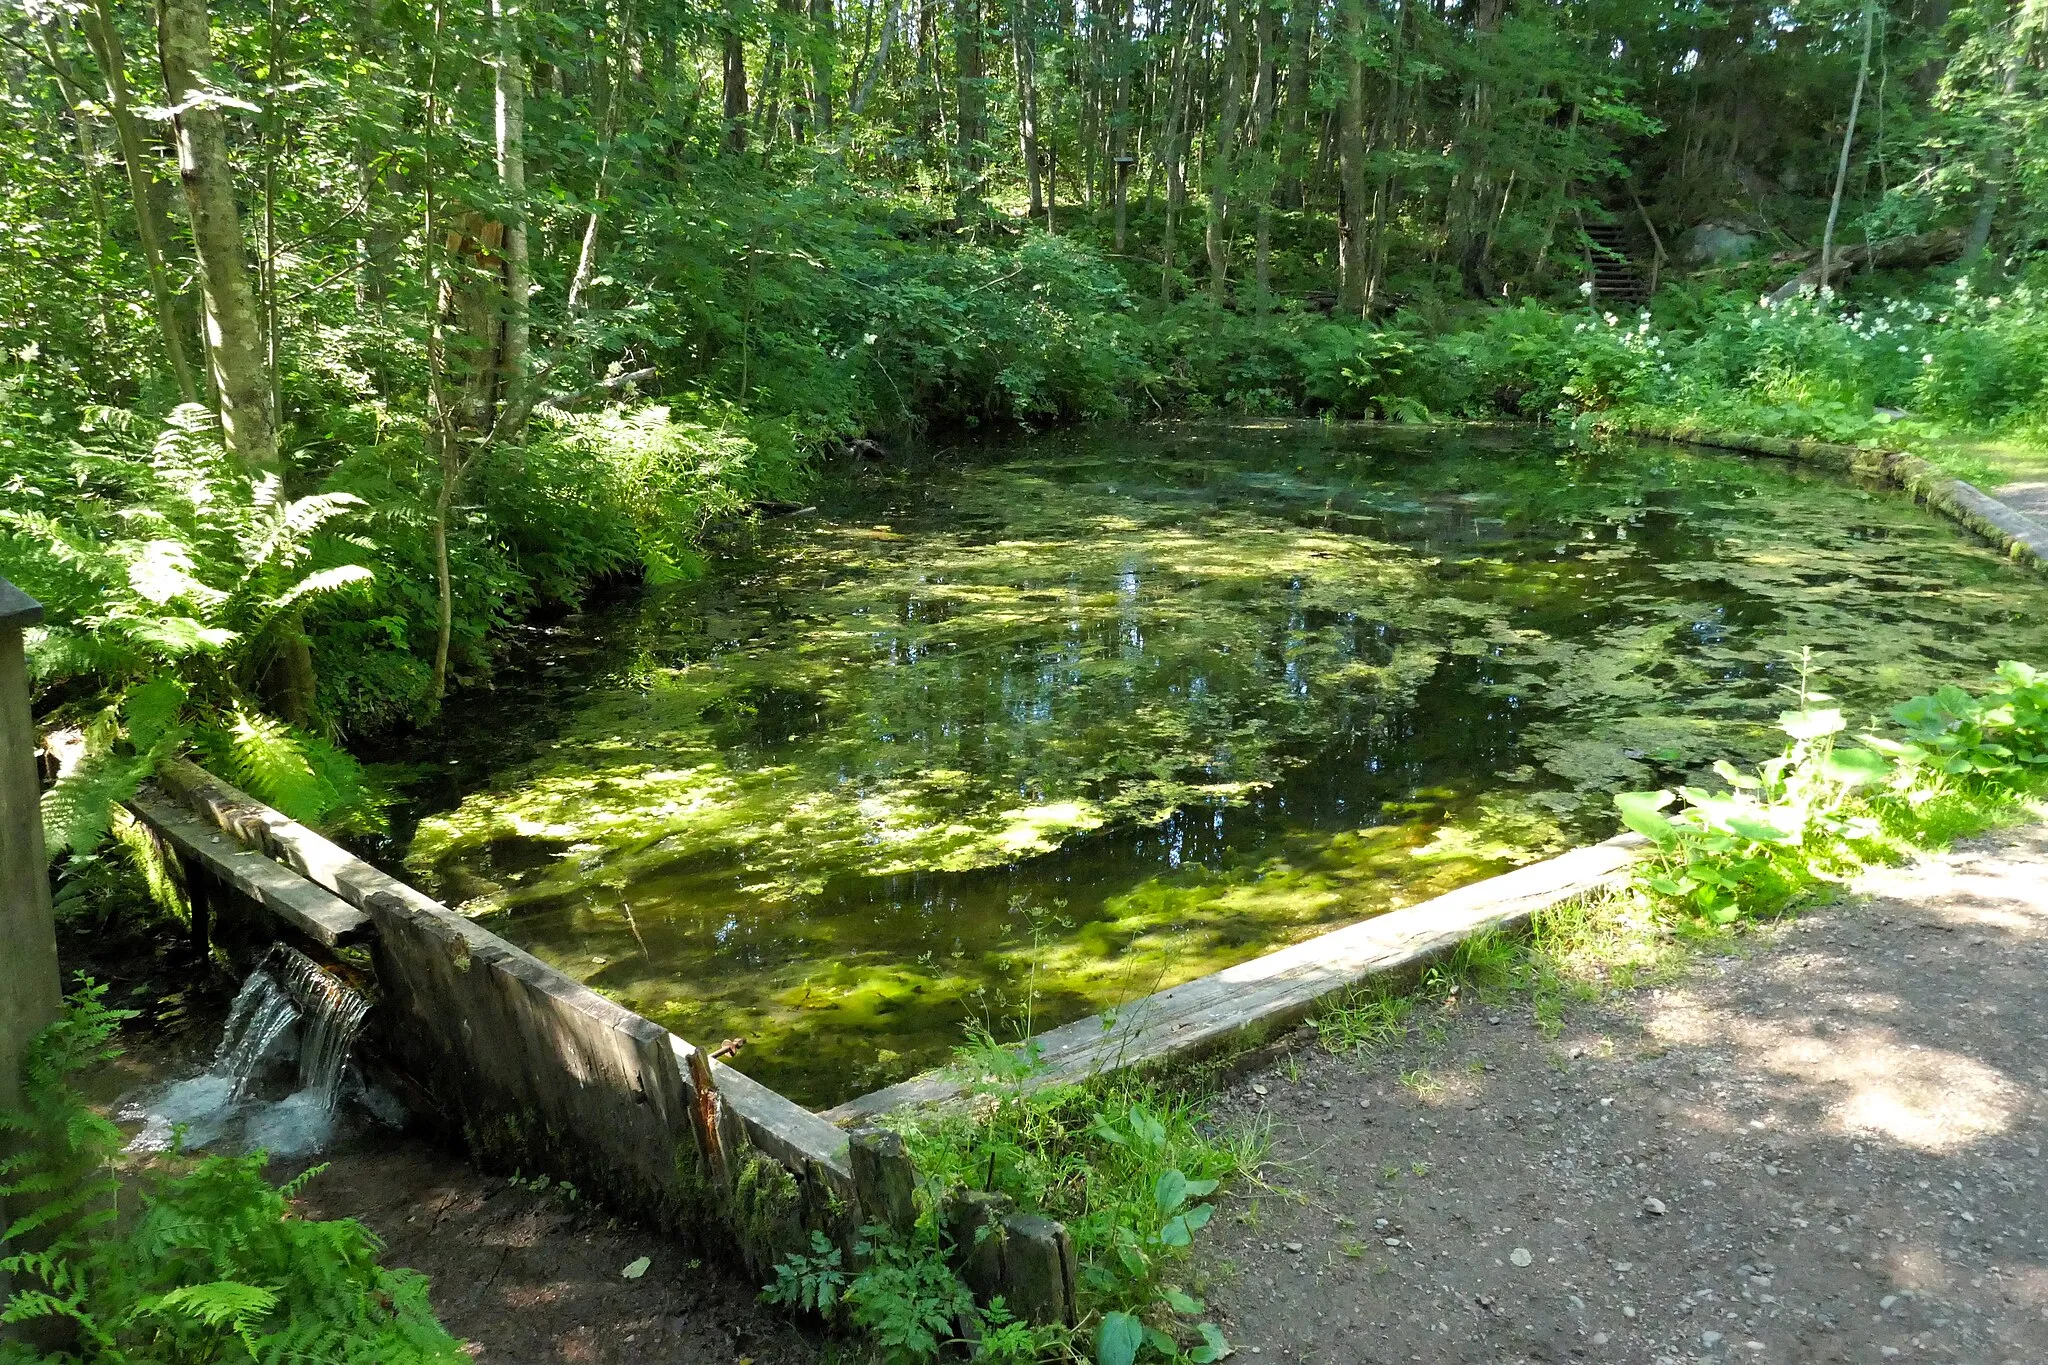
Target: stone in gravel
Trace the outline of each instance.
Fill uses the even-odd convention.
[[[1303,1249],[1303,1244],[1295,1241],[1284,1242],[1284,1249],[1291,1253],[1300,1253]]]
[[[1713,1349],[1722,1339],[1722,1333],[1715,1331],[1705,1331],[1700,1338],[1703,1349]]]
[[[1643,1200],[1642,1207],[1645,1213],[1655,1216],[1663,1216],[1667,1211],[1667,1206],[1658,1198],[1651,1196]]]
[[[1530,1265],[1533,1259],[1532,1254],[1527,1248],[1517,1247],[1510,1252],[1509,1259],[1516,1267],[1526,1267]]]

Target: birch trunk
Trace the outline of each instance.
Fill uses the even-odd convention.
[[[528,381],[530,267],[526,212],[524,131],[526,86],[518,0],[492,0],[491,8],[497,31],[495,75],[495,124],[496,162],[503,220],[504,304],[506,312],[498,358],[500,374],[498,418],[491,429],[494,442],[517,445],[522,435],[524,389]]]
[[[160,55],[203,291],[209,359],[218,395],[221,425],[229,448],[252,471],[270,471],[278,465],[277,436],[260,319],[245,260],[220,97],[212,82],[209,22],[204,0],[157,0]]]
[[[833,131],[833,90],[838,40],[834,0],[810,0],[810,44],[812,117],[819,135],[829,137]]]
[[[1011,0],[1010,24],[1015,75],[1018,91],[1018,127],[1020,152],[1026,172],[1029,204],[1028,215],[1035,218],[1044,212],[1044,198],[1039,157],[1035,38],[1035,18],[1031,0]]]
[[[169,224],[151,167],[151,158],[133,109],[125,75],[125,52],[110,12],[110,0],[97,0],[96,8],[81,13],[81,25],[100,68],[107,95],[107,108],[118,139],[135,215],[137,236],[147,275],[159,330],[182,402],[197,402],[199,395],[194,372],[186,347],[186,333],[168,275],[165,244],[170,238]]]
[[[1362,0],[1343,0],[1343,66],[1345,86],[1338,110],[1338,153],[1343,201],[1339,243],[1341,272],[1338,311],[1362,318],[1367,304],[1367,246],[1372,216],[1365,175],[1363,47],[1365,40]]]
[[[1213,132],[1205,242],[1212,299],[1219,308],[1227,304],[1228,246],[1226,228],[1237,128],[1241,113],[1246,75],[1245,22],[1241,5],[1225,6],[1223,17],[1227,48],[1223,103]]]
[[[1843,138],[1836,177],[1825,227],[1819,265],[1819,291],[1824,295],[1830,287],[1834,237],[1847,176],[1860,109],[1868,77],[1874,30],[1874,0],[1865,0],[1862,22],[1863,26],[1861,58],[1848,121]]]

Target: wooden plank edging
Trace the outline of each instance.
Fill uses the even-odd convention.
[[[1299,1023],[1322,1001],[1372,979],[1417,970],[1478,933],[1523,926],[1536,914],[1575,899],[1605,893],[1624,882],[1646,840],[1632,833],[1580,848],[1327,933],[1038,1035],[1030,1041],[1040,1060],[1031,1085],[1076,1083],[1117,1070],[1194,1056]],[[857,1098],[825,1112],[823,1118],[842,1125],[859,1124],[896,1108],[954,1100],[972,1089],[973,1079],[941,1069]]]
[[[136,817],[181,856],[195,862],[239,894],[255,902],[321,946],[335,948],[361,942],[373,932],[369,914],[257,852],[251,851],[174,801],[145,789],[125,803]]]
[[[264,858],[278,875],[296,875],[360,912],[373,912],[372,898],[390,897],[383,905],[431,921],[456,956],[498,963],[559,1004],[607,1029],[637,1037],[660,1027],[396,878],[376,868],[327,839],[184,759],[171,761],[158,780],[202,821],[249,848],[238,850],[244,858]],[[759,1149],[798,1171],[812,1169],[837,1188],[852,1189],[846,1135],[816,1115],[739,1072],[713,1060],[711,1067],[720,1092]],[[665,1072],[674,1064],[688,1098],[695,1099],[685,1060],[694,1045],[660,1029],[669,1040],[669,1060],[648,1063]]]

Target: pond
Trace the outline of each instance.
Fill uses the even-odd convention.
[[[1536,431],[1371,429],[1273,423],[1090,430],[833,471],[809,510],[753,530],[697,582],[647,590],[545,629],[492,692],[463,696],[427,743],[401,824],[406,868],[426,887],[572,975],[694,1041],[749,1040],[736,1065],[801,1102],[824,1107],[943,1061],[971,1021],[1003,1037],[1038,1030],[1614,831],[1610,794],[1704,775],[1714,758],[1774,749],[1773,717],[1796,700],[1802,657],[1855,717],[1946,680],[1978,680],[2000,657],[2048,658],[2048,589],[1900,496],[1779,463],[1626,443],[1582,446]]]

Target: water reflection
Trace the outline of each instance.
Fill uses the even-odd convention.
[[[825,1104],[940,1059],[971,1014],[1045,1026],[1328,926],[1421,898],[1609,828],[1609,792],[1699,772],[1716,756],[1759,749],[1799,648],[1812,646],[1847,704],[1868,706],[2012,654],[2048,655],[2048,592],[1904,501],[1772,464],[1654,449],[1573,450],[1533,436],[1215,427],[1065,436],[935,458],[927,468],[852,471],[818,496],[819,514],[769,526],[701,583],[637,597],[536,636],[528,667],[489,697],[450,711],[434,776],[412,786],[411,870],[533,951],[690,1037],[749,1036],[742,1067],[800,1099]]]

